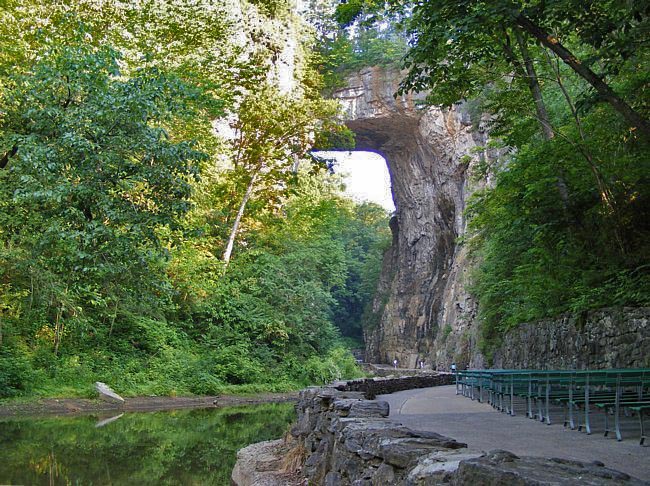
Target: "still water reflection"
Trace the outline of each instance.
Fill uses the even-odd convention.
[[[228,485],[238,449],[250,443],[281,437],[294,417],[293,404],[268,404],[264,405],[217,409],[189,410],[148,413],[127,413],[118,418],[107,416],[100,417],[86,416],[70,418],[25,419],[0,422],[0,484],[44,485]]]

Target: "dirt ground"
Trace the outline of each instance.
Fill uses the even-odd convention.
[[[40,399],[28,402],[14,402],[0,403],[0,419],[16,417],[51,415],[66,415],[115,411],[154,411],[193,408],[206,408],[288,402],[296,401],[298,397],[298,392],[290,392],[288,393],[262,393],[249,396],[239,395],[206,396],[198,397],[140,397],[126,398],[123,404],[107,402],[97,399]]]

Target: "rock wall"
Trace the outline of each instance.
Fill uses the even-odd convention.
[[[521,325],[506,334],[502,344],[494,356],[494,368],[532,368],[547,369],[551,368],[568,369],[636,367],[650,367],[650,307],[640,308],[606,309],[591,312],[581,316],[564,316]]]
[[[465,233],[466,220],[463,213],[467,197],[475,188],[470,176],[479,162],[495,154],[476,148],[485,144],[486,136],[480,128],[480,119],[473,124],[466,106],[460,105],[447,109],[430,107],[423,109],[417,105],[423,96],[411,95],[393,98],[403,73],[379,68],[368,68],[349,78],[347,87],[334,94],[345,106],[349,127],[357,134],[357,149],[376,151],[386,158],[391,178],[396,212],[391,224],[393,243],[386,255],[371,320],[365,331],[367,361],[389,363],[396,357],[403,367],[414,368],[419,358],[434,366],[447,368],[465,348],[474,350],[471,326],[476,314],[476,304],[465,290],[468,268],[466,250],[457,244],[457,239]]]
[[[388,378],[373,378],[350,380],[332,384],[330,387],[338,391],[353,392],[362,392],[365,399],[373,400],[377,395],[389,394],[404,390],[415,389],[446,385],[450,385],[455,383],[455,375],[449,374],[441,374],[428,372],[415,375]]]
[[[457,242],[466,232],[465,208],[468,196],[492,181],[478,177],[477,164],[498,157],[497,152],[479,148],[486,145],[487,135],[481,128],[485,120],[470,117],[470,106],[459,104],[449,109],[419,106],[422,95],[395,96],[403,72],[382,68],[367,68],[349,77],[346,88],[334,93],[345,107],[348,126],[356,133],[358,149],[378,152],[386,158],[391,178],[396,211],[390,225],[393,236],[392,244],[385,257],[371,316],[365,326],[366,362],[391,363],[397,357],[400,367],[413,369],[421,358],[434,369],[447,370],[454,360],[460,367],[482,368],[489,364],[479,350],[477,304],[467,290],[471,266],[467,248]],[[542,367],[571,368],[648,365],[648,309],[601,310],[586,317],[564,317],[524,325],[509,334],[495,356],[494,365],[501,367]]]
[[[531,457],[519,457],[507,451],[495,451],[485,454],[468,450],[466,445],[438,434],[413,430],[387,418],[390,410],[387,401],[365,400],[362,392],[341,390],[346,384],[342,383],[335,386],[302,390],[297,408],[298,419],[291,431],[294,440],[269,442],[252,445],[238,452],[238,461],[232,474],[233,483],[238,486],[266,485],[271,486],[309,484],[329,486],[440,485],[474,486],[481,484],[530,486],[544,484],[571,484],[608,485],[629,485],[648,484],[631,478],[626,474],[606,468],[600,463],[587,463],[569,460]],[[293,468],[288,467],[291,459],[300,456]]]

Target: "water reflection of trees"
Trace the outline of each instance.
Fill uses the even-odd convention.
[[[51,484],[55,485],[152,484],[217,485],[230,484],[230,474],[236,458],[236,450],[250,443],[281,437],[294,416],[293,407],[288,404],[268,404],[268,405],[218,409],[126,414],[121,419],[96,429],[97,417],[59,418],[17,420],[0,423],[0,448],[3,452],[0,464],[0,484]]]

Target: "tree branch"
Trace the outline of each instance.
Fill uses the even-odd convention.
[[[638,129],[646,139],[650,139],[650,123],[630,106],[612,90],[612,88],[587,66],[583,64],[566,48],[561,44],[557,38],[545,31],[539,26],[521,13],[515,19],[516,23],[523,29],[537,39],[541,44],[549,49],[553,52],[577,74],[589,83],[602,97],[606,101],[618,112],[624,117],[633,129]]]

